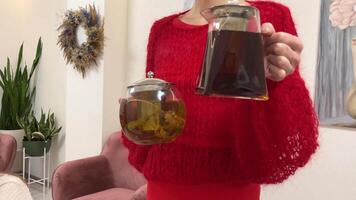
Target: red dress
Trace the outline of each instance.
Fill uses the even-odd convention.
[[[208,26],[193,26],[185,24],[176,18],[180,15],[173,15],[154,22],[149,39],[147,61],[147,70],[154,71],[156,77],[174,83],[181,93],[185,102],[187,111],[186,124],[182,135],[173,143],[147,146],[136,145],[123,137],[124,143],[129,150],[129,162],[143,173],[148,180],[148,197],[155,200],[166,199],[173,200],[173,197],[167,199],[161,191],[171,191],[165,194],[172,193],[171,188],[179,194],[182,186],[190,187],[186,190],[192,194],[196,191],[202,191],[200,186],[207,191],[220,191],[226,187],[232,189],[225,193],[236,191],[235,196],[241,195],[243,185],[252,184],[249,193],[251,198],[235,198],[239,200],[256,200],[260,190],[255,184],[267,184],[280,183],[295,173],[297,169],[304,166],[309,160],[317,148],[318,123],[309,94],[298,70],[281,82],[267,81],[270,100],[263,102],[226,98],[208,97],[196,94],[195,90],[198,77],[201,69],[207,36]],[[278,3],[261,1],[255,1],[250,3],[261,11],[261,22],[271,22],[277,31],[287,32],[296,35],[296,30],[288,8]],[[153,197],[157,192],[162,194]],[[187,193],[185,200],[190,199]]]
[[[192,185],[184,185],[172,183],[163,182],[149,181],[147,185],[147,200],[260,200],[260,184],[233,183],[204,183]]]

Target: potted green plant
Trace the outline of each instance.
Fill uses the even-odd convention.
[[[54,113],[49,112],[46,114],[41,111],[41,115],[40,120],[37,120],[32,111],[29,116],[25,116],[21,118],[17,118],[18,123],[20,127],[24,129],[25,135],[23,141],[23,145],[27,154],[33,156],[43,156],[45,147],[47,153],[50,149],[52,140],[53,137],[57,136],[60,131],[63,127],[58,127]]]
[[[24,135],[24,131],[19,126],[16,120],[17,116],[21,117],[27,115],[32,109],[32,104],[36,90],[31,83],[36,70],[39,64],[42,53],[42,42],[40,37],[37,45],[36,54],[30,69],[27,65],[23,65],[23,49],[24,45],[22,44],[19,51],[16,66],[12,66],[8,57],[7,59],[6,66],[0,70],[0,86],[2,90],[0,118],[0,134],[7,134],[15,137],[17,144],[17,151],[22,149],[22,139]],[[16,155],[12,171],[16,172],[22,170],[22,159],[21,152],[18,151]]]
[[[40,37],[37,44],[36,55],[31,66],[30,70],[27,65],[22,66],[23,50],[24,45],[22,44],[19,51],[18,55],[17,64],[14,71],[9,58],[7,58],[6,66],[2,69],[0,69],[0,86],[3,92],[1,100],[0,123],[0,133],[7,134],[11,135],[15,137],[17,141],[18,148],[19,150],[22,146],[21,142],[24,135],[24,132],[18,124],[16,119],[19,117],[28,116],[32,109],[33,101],[36,89],[31,83],[34,74],[38,66],[42,53],[42,42]]]

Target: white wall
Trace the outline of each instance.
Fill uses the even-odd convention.
[[[128,84],[136,81],[141,79],[145,77],[144,73],[146,65],[146,46],[151,25],[154,21],[159,19],[170,14],[178,12],[182,10],[183,5],[181,0],[170,1],[164,0],[129,0],[128,9],[128,25],[128,58],[127,81]]]
[[[94,70],[90,70],[86,75],[85,79],[82,78],[82,74],[75,70],[71,64],[67,65],[67,79],[66,86],[67,90],[66,103],[66,140],[65,145],[66,153],[65,157],[66,161],[97,155],[101,150],[102,140],[103,104],[104,62],[103,58],[99,58],[97,61],[98,65]],[[92,4],[94,1],[98,11],[103,15],[105,15],[105,0],[67,0],[67,5],[68,9],[76,9],[79,7],[84,7],[88,4]],[[80,34],[79,37],[85,37],[85,34]]]
[[[119,109],[118,98],[125,96],[126,88],[127,52],[128,41],[127,36],[128,21],[127,17],[128,7],[128,0],[111,0],[105,2],[105,8],[106,12],[105,19],[105,33],[106,41],[104,59],[105,63],[104,80],[104,89],[103,128],[103,137],[102,142],[104,143],[111,133],[120,130],[119,119]]]
[[[6,56],[9,56],[12,61],[15,58],[17,58],[17,53],[23,39],[22,35],[22,31],[18,30],[17,26],[22,26],[23,22],[23,16],[18,14],[22,12],[24,8],[23,4],[24,0],[15,0],[13,1],[0,1],[1,12],[0,15],[2,20],[0,20],[0,26],[2,31],[0,33],[1,46],[0,51],[0,65],[2,66],[6,64]],[[14,38],[18,38],[18,40],[13,40],[8,38]],[[11,20],[3,20],[5,19],[13,19]]]
[[[67,98],[66,119],[67,121],[66,134],[67,139],[65,148],[67,153],[65,157],[66,161],[87,157],[99,154],[104,143],[110,134],[120,129],[119,122],[119,109],[118,99],[125,95],[126,88],[125,79],[126,81],[127,47],[127,0],[114,1],[94,0],[68,0],[68,8],[76,8],[79,6],[84,6],[89,3],[94,2],[100,12],[105,18],[105,42],[104,55],[100,60],[98,68],[89,72],[88,76],[84,80],[80,77],[81,75],[69,67],[67,73]],[[82,144],[81,141],[85,141],[85,145]]]
[[[59,50],[56,45],[57,35],[56,30],[59,24],[59,14],[65,10],[65,2],[52,0],[48,1],[38,0],[14,0],[10,1],[0,1],[0,6],[1,10],[0,15],[0,26],[2,30],[0,34],[0,65],[3,66],[5,62],[5,56],[10,56],[12,60],[16,60],[19,47],[22,41],[25,43],[24,50],[24,60],[30,66],[35,55],[38,38],[42,35],[43,45],[43,52],[41,62],[37,71],[36,80],[37,91],[35,109],[38,114],[42,107],[45,111],[50,109],[55,113],[59,123],[65,127],[65,89],[64,85],[66,80],[65,72],[66,72],[64,60],[61,58]],[[63,132],[53,141],[52,154],[52,166],[57,166],[59,163],[64,161],[64,148],[61,148],[64,141],[64,134]],[[39,176],[43,166],[39,164],[38,166],[34,165],[32,168],[35,175]]]

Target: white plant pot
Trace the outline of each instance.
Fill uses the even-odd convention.
[[[11,171],[14,172],[18,172],[22,171],[22,144],[23,138],[25,134],[24,130],[22,129],[18,130],[0,130],[0,134],[5,134],[13,136],[16,140],[17,144],[17,151],[14,163]]]

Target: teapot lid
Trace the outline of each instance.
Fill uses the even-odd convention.
[[[204,10],[200,13],[209,21],[214,18],[219,17],[238,17],[244,19],[249,19],[250,17],[259,15],[259,10],[256,8],[252,6],[246,5],[242,5],[231,3],[223,5],[215,6]]]
[[[155,78],[154,77],[154,72],[150,71],[147,74],[147,78],[136,82],[126,88],[131,88],[143,86],[160,86],[164,87],[167,86],[171,86],[172,84],[168,82],[161,79]]]

